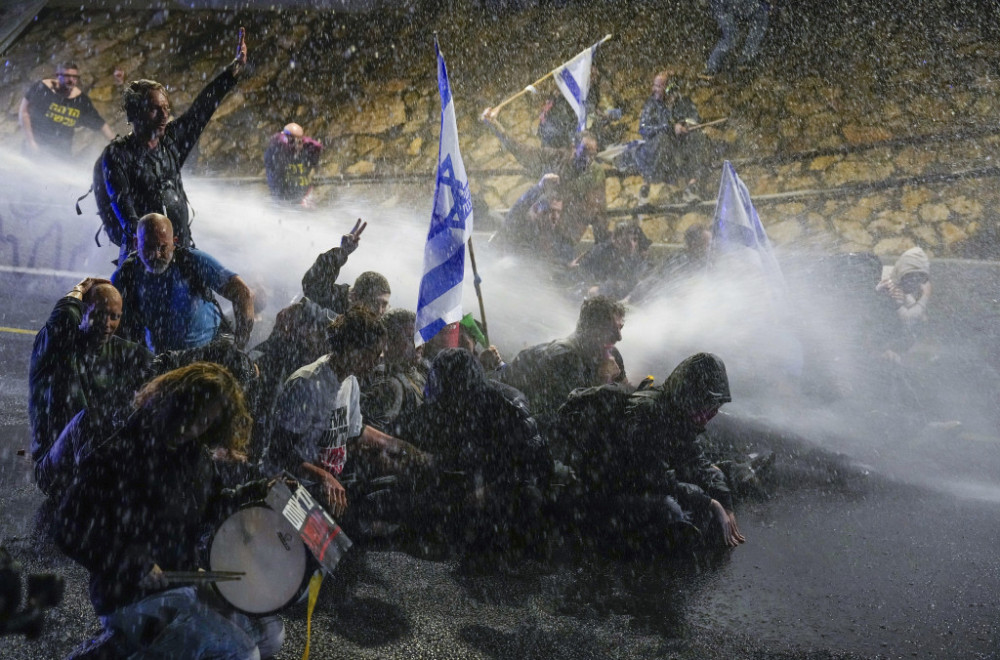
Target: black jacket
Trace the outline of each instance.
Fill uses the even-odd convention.
[[[134,133],[115,138],[105,149],[100,158],[110,208],[127,236],[135,238],[138,219],[149,213],[163,213],[172,221],[175,236],[182,247],[192,245],[187,199],[181,178],[181,169],[203,130],[226,94],[235,86],[237,80],[227,68],[203,89],[185,113],[168,124],[157,148],[151,149],[141,143]]]

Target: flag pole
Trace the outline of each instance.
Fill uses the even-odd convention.
[[[474,285],[479,305],[484,336],[486,339],[487,344],[489,344],[488,326],[485,314],[484,302],[481,287],[481,279],[478,273],[473,247],[472,239],[471,235],[467,242],[471,266],[473,271],[474,279]]]
[[[509,97],[490,109],[491,115],[495,118],[501,108],[528,92],[536,93],[535,86],[539,84],[555,74],[563,65],[560,65],[550,71],[540,78],[513,95]],[[595,48],[612,38],[612,34],[609,33],[591,47]]]

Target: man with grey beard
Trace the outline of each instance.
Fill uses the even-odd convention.
[[[142,217],[138,222],[137,239],[138,249],[126,259],[112,276],[111,281],[121,293],[123,301],[122,329],[128,338],[144,336],[147,345],[154,352],[196,348],[207,345],[219,336],[232,332],[236,347],[243,350],[249,338],[254,320],[253,293],[242,279],[205,252],[192,248],[175,248],[173,226],[165,215],[153,213]],[[232,331],[215,298],[216,292],[233,304],[235,327]]]

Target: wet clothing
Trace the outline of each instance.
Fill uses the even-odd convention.
[[[318,164],[320,154],[323,148],[318,141],[310,137],[304,137],[302,147],[297,152],[284,132],[280,132],[271,137],[264,155],[264,161],[268,187],[273,198],[280,201],[300,202],[312,189],[312,175]]]
[[[123,303],[122,329],[125,336],[138,339],[142,335],[151,351],[158,352],[201,347],[211,342],[227,322],[212,292],[220,292],[236,274],[227,269],[212,256],[197,249],[177,248],[168,269],[160,274],[149,273],[134,252],[115,272],[110,279],[122,295]]]
[[[71,93],[69,98],[53,90],[42,81],[38,81],[30,86],[23,97],[28,103],[28,112],[35,141],[39,146],[55,155],[67,157],[71,154],[73,137],[75,129],[80,127],[100,131],[105,123],[86,94],[75,88],[76,94]]]
[[[595,161],[582,168],[577,162],[574,150],[531,146],[517,141],[502,133],[497,133],[498,139],[526,170],[529,176],[539,178],[546,173],[554,173],[560,176],[559,193],[564,203],[562,218],[565,233],[574,244],[580,240],[588,226],[592,228],[595,241],[602,241],[609,237],[605,185],[605,172],[602,166]]]
[[[717,499],[727,511],[733,508],[732,497],[722,472],[713,466],[705,455],[700,439],[705,427],[691,420],[692,414],[731,400],[725,366],[717,356],[702,352],[682,361],[663,384],[633,397],[626,411],[625,430],[625,443],[621,451],[614,454],[615,465],[609,466],[612,473],[622,475],[622,481],[639,492],[661,492],[665,484],[669,484],[667,494],[673,496],[685,511],[702,518],[710,515],[709,506],[711,499]]]
[[[181,170],[204,128],[225,96],[237,83],[235,76],[227,69],[220,74],[201,91],[184,114],[168,123],[158,146],[152,149],[141,143],[134,133],[116,138],[105,149],[100,158],[106,187],[112,209],[125,233],[134,242],[138,220],[148,213],[162,213],[171,220],[176,243],[184,248],[192,245],[188,204],[181,177]]]
[[[508,394],[487,378],[477,358],[469,351],[453,348],[441,351],[435,358],[428,378],[427,399],[405,426],[402,436],[433,456],[432,468],[418,477],[414,516],[421,528],[442,530],[446,534],[469,539],[469,531],[490,549],[496,549],[496,539],[526,534],[538,518],[531,515],[530,509],[541,505],[541,494],[547,487],[553,468],[551,455],[526,407],[508,398]]]
[[[571,391],[579,387],[589,387],[602,384],[599,380],[600,361],[596,358],[585,354],[577,337],[572,336],[522,350],[500,375],[503,382],[521,391],[527,396],[531,412],[546,427],[548,418],[553,415],[565,401]],[[622,356],[616,348],[611,348],[610,355],[618,364],[620,372],[617,382],[623,383],[627,382]]]
[[[366,423],[389,435],[398,436],[419,407],[423,403],[428,371],[423,362],[410,365],[390,365],[382,364],[377,367],[369,385],[364,385],[361,397],[361,409]]]
[[[701,121],[697,109],[691,100],[672,93],[673,101],[668,104],[668,96],[661,100],[652,95],[644,106],[640,117],[639,132],[644,140],[635,150],[635,160],[642,175],[646,181],[660,181],[670,183],[704,178],[710,150],[709,141],[702,130],[680,135],[675,134],[674,124],[697,123]]]
[[[898,258],[891,271],[889,278],[894,285],[900,286],[904,278],[911,279],[921,282],[929,282],[929,259],[922,249],[917,246],[906,251]],[[910,329],[927,320],[927,300],[922,287],[915,293],[906,293],[902,303],[898,305],[897,313],[900,319]]]
[[[765,35],[769,19],[770,4],[764,0],[710,0],[710,6],[714,17],[722,33],[710,56],[706,65],[706,73],[713,75],[720,71],[730,51],[735,47],[738,40],[741,27],[745,27],[745,36],[739,65],[751,65],[757,57]]]
[[[318,305],[339,314],[346,312],[349,306],[349,295],[350,285],[346,284],[339,284],[335,281],[339,278],[340,269],[346,264],[349,254],[339,247],[335,247],[319,255],[313,264],[302,278],[302,286],[303,294]]]
[[[29,368],[29,414],[32,430],[32,458],[35,462],[36,480],[44,492],[55,476],[45,459],[63,429],[76,414],[85,409],[107,429],[123,422],[129,411],[131,399],[135,392],[151,375],[152,354],[143,347],[114,335],[102,346],[95,348],[88,346],[79,327],[84,311],[83,302],[67,295],[59,300],[46,323],[36,336]]]
[[[510,209],[502,226],[490,239],[490,244],[512,252],[541,258],[553,264],[566,266],[574,257],[576,240],[570,236],[565,227],[553,225],[547,218],[533,219],[529,215],[531,207],[544,198],[542,185],[536,185],[524,193]]]
[[[647,262],[643,254],[639,251],[628,253],[617,246],[614,241],[607,241],[596,245],[578,259],[578,272],[588,287],[597,285],[600,295],[605,295],[617,300],[626,298],[647,270]]]
[[[272,433],[265,457],[268,474],[284,470],[300,475],[302,462],[318,464],[337,478],[346,465],[348,440],[359,437],[364,429],[360,405],[360,390],[356,377],[352,375],[342,378],[332,370],[328,355],[295,371],[284,384],[275,403],[272,415]],[[303,484],[312,485],[312,481],[305,477]]]
[[[163,570],[194,570],[199,566],[198,547],[203,534],[210,531],[240,503],[262,499],[266,493],[266,481],[258,481],[235,493],[223,492],[226,485],[207,449],[192,442],[178,446],[157,425],[163,423],[141,410],[133,414],[123,428],[105,441],[89,444],[89,453],[79,459],[74,480],[64,493],[57,512],[56,542],[62,551],[91,571],[90,596],[97,615],[106,615],[158,592],[138,587],[155,563]]]
[[[250,456],[257,459],[263,449],[263,440],[269,431],[271,409],[280,387],[295,370],[313,362],[327,351],[326,331],[335,314],[304,297],[278,312],[271,334],[248,353],[260,370],[257,396],[253,412],[254,428]]]

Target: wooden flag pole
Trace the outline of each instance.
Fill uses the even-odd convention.
[[[526,93],[531,92],[535,92],[535,86],[539,84],[555,74],[560,69],[562,64],[550,71],[540,78],[513,95],[509,97],[490,109],[490,113],[494,119],[498,114],[500,109]],[[612,34],[607,34],[598,42],[592,47],[602,44],[612,38]]]
[[[692,125],[687,127],[689,131],[703,129],[703,128],[719,124],[723,122],[727,121],[728,117],[715,120],[699,124]]]

